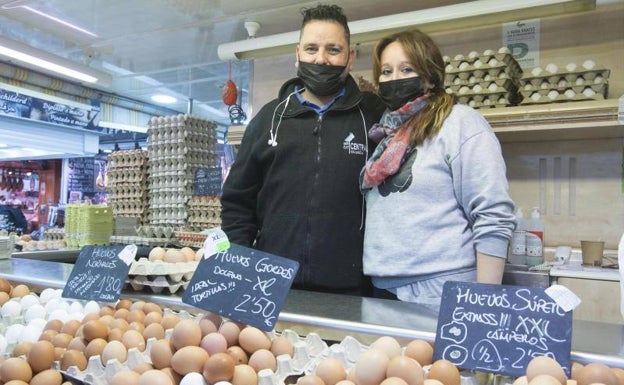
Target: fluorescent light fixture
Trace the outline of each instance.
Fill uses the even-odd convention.
[[[373,42],[389,34],[412,27],[428,33],[455,30],[459,31],[463,29],[507,22],[530,19],[590,10],[595,9],[596,5],[596,0],[477,0],[451,5],[425,9],[356,21],[349,23],[352,44]],[[218,48],[218,55],[221,60],[250,59],[280,55],[295,52],[295,47],[299,39],[299,31],[285,33],[221,44]]]
[[[72,61],[53,54],[36,49],[32,47],[6,38],[0,37],[0,57],[4,57],[18,65],[45,72],[52,72],[59,75],[88,83],[96,84],[108,87],[112,81],[112,76],[109,74]]]
[[[144,127],[126,124],[108,121],[100,121],[97,126],[101,127],[115,129],[142,133],[146,133],[147,131],[147,127]]]
[[[151,96],[151,98],[154,102],[165,104],[172,104],[177,102],[176,98],[172,96],[162,94],[158,94]]]

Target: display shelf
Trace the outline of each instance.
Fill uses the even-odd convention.
[[[488,121],[502,142],[543,141],[597,139],[620,138],[624,137],[624,126],[618,122],[618,99],[613,99],[563,103],[556,103],[499,108],[479,111]]]
[[[312,331],[318,333],[323,339],[336,340],[348,335],[353,336],[367,335],[370,339],[383,335],[406,339],[422,339],[434,341],[437,318],[418,305],[404,302],[351,296],[291,290],[279,318],[277,329],[292,328],[303,335]],[[571,359],[580,363],[601,362],[609,366],[624,368],[624,326],[606,323],[575,320],[573,324],[572,347]],[[74,265],[54,262],[10,258],[6,260],[0,260],[0,276],[14,282],[24,283],[36,291],[46,288],[63,288]],[[183,303],[180,296],[139,293],[129,291],[122,293],[122,298],[151,301],[174,310],[184,310],[195,313],[203,311]]]

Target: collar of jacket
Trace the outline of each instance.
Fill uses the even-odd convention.
[[[357,106],[362,99],[362,95],[357,84],[351,75],[349,74],[346,79],[345,84],[345,94],[334,103],[327,111],[349,110]],[[297,99],[295,95],[291,95],[294,101],[292,99],[288,105],[288,107],[284,113],[284,117],[290,117],[313,111],[309,107],[303,106]],[[279,102],[282,101],[295,90],[295,85],[299,85],[300,89],[304,85],[299,78],[293,78],[283,84],[279,92]]]

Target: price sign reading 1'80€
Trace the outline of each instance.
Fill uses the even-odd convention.
[[[62,293],[61,297],[92,300],[104,302],[116,302],[122,290],[131,265],[134,260],[137,250],[135,244],[125,246],[86,246],[81,250]]]
[[[182,297],[184,303],[216,313],[228,318],[268,331],[273,330],[290,287],[299,267],[299,263],[295,261],[238,245],[232,243],[229,248],[201,260]]]

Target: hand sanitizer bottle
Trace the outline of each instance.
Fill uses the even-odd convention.
[[[509,255],[509,263],[513,264],[517,264],[524,265],[526,262],[526,236],[525,221],[523,217],[523,210],[519,207],[516,212],[515,217],[516,226],[513,232],[512,237],[510,244]]]
[[[526,221],[526,250],[527,258],[526,265],[538,265],[543,263],[544,230],[544,226],[540,218],[540,215],[538,207],[533,207],[531,215],[531,218]]]

